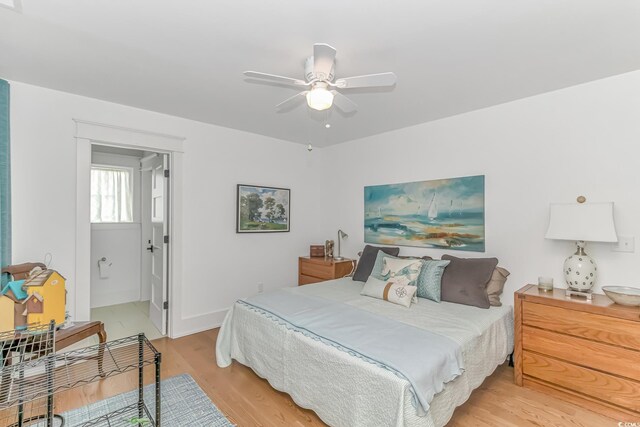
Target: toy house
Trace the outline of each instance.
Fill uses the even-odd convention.
[[[30,273],[26,279],[9,282],[2,289],[0,295],[0,331],[25,328],[29,324],[44,324],[54,320],[57,326],[65,322],[66,293],[64,277],[54,270],[46,270],[36,269]]]
[[[28,295],[22,288],[24,280],[8,282],[2,289],[0,294],[0,331],[5,331],[15,329],[20,329],[26,327],[27,323],[27,317],[25,311],[25,306],[24,302]]]
[[[65,280],[56,270],[43,270],[32,275],[24,281],[23,288],[29,296],[26,301],[27,307],[27,322],[30,324],[47,323],[53,319],[57,325],[64,323],[65,319],[66,294],[65,287]]]

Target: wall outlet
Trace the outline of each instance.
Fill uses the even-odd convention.
[[[258,290],[258,293],[262,293],[264,290],[264,286],[262,282],[259,282],[257,286]]]
[[[635,238],[632,236],[618,236],[618,242],[613,246],[612,250],[618,252],[631,252],[631,253],[635,251]]]

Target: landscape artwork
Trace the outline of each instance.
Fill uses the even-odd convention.
[[[239,184],[237,187],[237,222],[236,233],[287,232],[290,230],[290,190],[281,188],[268,187],[245,185]]]
[[[364,187],[365,227],[365,243],[436,248],[481,252],[485,252],[484,175],[475,176]]]

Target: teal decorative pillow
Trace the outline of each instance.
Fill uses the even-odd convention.
[[[405,261],[409,260],[419,262],[422,264],[420,271],[416,279],[408,284],[417,286],[417,297],[430,299],[437,302],[441,302],[441,280],[446,266],[451,262],[447,260],[427,260],[420,258],[397,258],[379,251],[371,273],[372,276],[381,280],[389,279],[383,275],[384,262],[384,258],[391,258]]]
[[[437,302],[441,302],[441,280],[446,267],[451,262],[447,260],[420,260],[424,263],[422,269],[417,281],[417,295],[422,298],[426,298]]]

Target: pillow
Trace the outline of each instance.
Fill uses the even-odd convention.
[[[450,260],[431,260],[423,260],[423,266],[417,281],[417,293],[418,297],[425,298],[438,302],[441,302],[441,296],[442,278],[447,266],[450,264]]]
[[[442,277],[441,300],[456,303],[484,308],[490,308],[489,298],[486,289],[489,281],[498,262],[497,258],[458,258],[448,255],[443,255],[441,259],[452,261],[446,268]]]
[[[353,280],[365,282],[371,274],[378,252],[380,251],[393,256],[397,256],[399,252],[399,247],[378,247],[366,245],[363,251],[353,276]]]
[[[412,286],[417,286],[417,280],[422,268],[421,260],[414,258],[403,258],[390,256],[379,250],[370,276],[386,282],[392,281],[394,283],[402,284]],[[413,303],[418,303],[417,292],[413,299]]]
[[[383,256],[382,265],[381,276],[386,279],[398,284],[415,286],[417,280],[422,268],[422,261],[417,259],[400,259],[386,255]]]
[[[370,276],[366,282],[360,294],[363,295],[385,300],[409,308],[417,290],[417,287],[395,283],[378,279],[372,276]]]
[[[416,260],[421,262],[422,266],[421,270],[417,278],[414,282],[408,284],[417,286],[417,292],[416,296],[433,300],[440,303],[441,297],[441,280],[446,266],[451,262],[447,260],[434,260],[430,257],[415,258],[411,257],[397,257],[398,259],[407,260]],[[386,277],[382,274],[383,262],[383,258],[391,258],[383,253],[379,252],[372,270],[371,275],[383,281]]]
[[[505,269],[501,267],[497,266],[494,270],[491,277],[490,281],[488,282],[486,290],[488,295],[489,301],[491,306],[503,306],[500,300],[500,296],[503,292],[503,289],[508,276],[510,275],[510,272]]]

